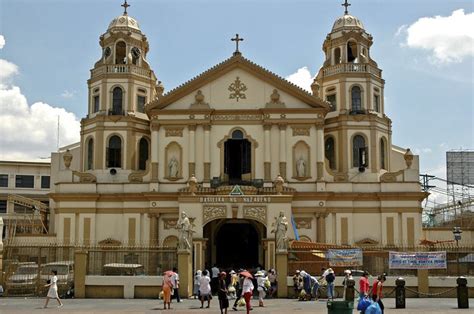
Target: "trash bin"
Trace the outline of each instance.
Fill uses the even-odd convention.
[[[353,301],[328,301],[327,304],[328,314],[349,314],[353,313],[354,303]]]

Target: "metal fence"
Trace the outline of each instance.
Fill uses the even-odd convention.
[[[389,251],[406,252],[447,251],[447,269],[433,269],[429,270],[429,276],[456,276],[461,275],[474,276],[474,246],[460,247],[448,243],[443,245],[438,245],[434,247],[418,246],[420,247],[362,247],[363,255],[363,265],[358,266],[348,267],[353,269],[366,270],[373,275],[385,273],[390,276],[417,276],[417,270],[403,269],[389,269]],[[325,256],[326,250],[308,250],[301,249],[297,250],[289,250],[288,275],[293,275],[296,270],[304,270],[311,274],[320,274],[322,267],[329,268],[329,262]],[[343,275],[345,268],[339,267],[332,267],[337,275]]]
[[[177,254],[176,249],[166,247],[100,247],[88,248],[88,252],[87,275],[161,275],[163,271],[170,270],[174,267],[177,267]]]

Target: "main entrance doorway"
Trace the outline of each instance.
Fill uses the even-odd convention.
[[[227,269],[235,269],[244,268],[251,269],[264,264],[262,239],[267,231],[265,226],[255,221],[242,219],[222,219],[208,223],[204,228],[204,236],[209,239],[206,254],[206,264],[209,265],[217,264],[220,268]]]
[[[239,130],[235,130],[232,134],[232,138],[227,140],[224,145],[224,172],[227,176],[230,185],[241,184],[246,180],[249,180],[251,175],[251,144],[244,136],[243,132]]]

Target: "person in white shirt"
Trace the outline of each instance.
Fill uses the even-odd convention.
[[[203,308],[205,299],[208,302],[207,307],[208,309],[210,306],[210,301],[212,297],[211,290],[210,281],[211,281],[208,275],[208,271],[204,270],[200,279],[199,280],[200,284],[199,285],[199,289],[201,301],[201,307],[199,308]]]
[[[197,270],[194,277],[194,288],[193,290],[194,298],[199,298],[199,291],[200,279],[202,275],[202,271],[201,270]]]
[[[250,302],[253,294],[254,286],[252,282],[251,278],[246,276],[243,282],[243,286],[242,291],[246,304],[246,306],[247,314],[250,314],[251,305]]]
[[[50,280],[50,281],[51,282],[44,286],[49,288],[46,298],[46,301],[44,307],[45,308],[47,308],[49,301],[49,299],[56,299],[58,303],[58,308],[62,307],[64,305],[63,304],[60,300],[58,294],[57,279],[58,281],[57,275],[57,271],[52,269],[51,274],[53,275]]]
[[[176,298],[176,299],[178,303],[182,301],[181,300],[179,294],[179,276],[178,271],[176,267],[174,267],[173,270],[174,274],[171,277],[171,281],[173,285],[173,294],[172,298]]]
[[[267,288],[265,286],[266,282],[268,279],[264,274],[262,271],[258,271],[255,275],[256,278],[257,276],[257,290],[259,293],[259,307],[264,307],[263,300],[265,297]]]

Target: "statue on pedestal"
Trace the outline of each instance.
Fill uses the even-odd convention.
[[[179,220],[178,220],[176,228],[179,230],[178,247],[178,249],[183,250],[189,250],[191,249],[192,239],[192,226],[188,217],[186,213],[183,211]]]
[[[275,233],[275,242],[277,251],[286,251],[288,248],[288,239],[286,234],[288,229],[288,222],[286,217],[285,216],[283,211],[281,211],[278,217],[274,218],[276,219],[274,225],[274,230],[272,230],[272,233]]]

